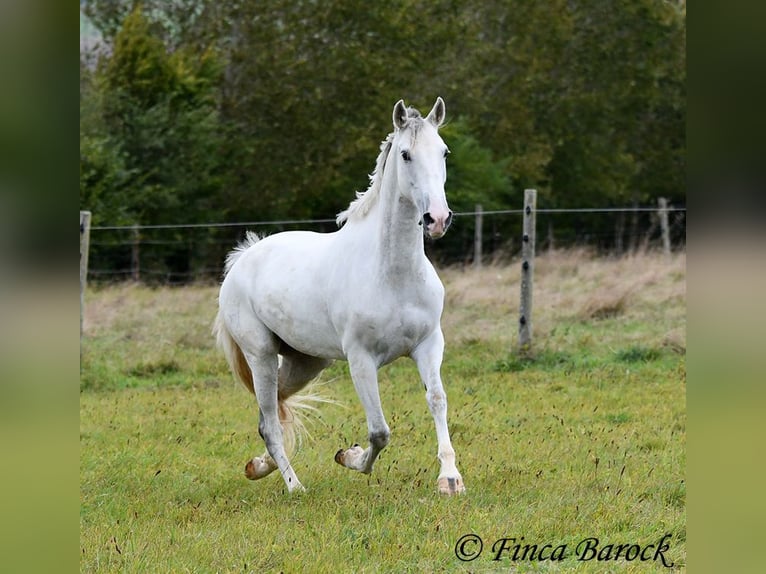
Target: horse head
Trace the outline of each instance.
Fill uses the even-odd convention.
[[[397,177],[402,194],[419,208],[425,233],[429,238],[436,239],[442,237],[446,232],[452,220],[452,213],[448,206],[444,187],[446,179],[446,157],[449,151],[437,130],[444,122],[446,110],[444,100],[439,96],[427,117],[423,118],[417,110],[405,107],[403,100],[399,100],[395,105],[393,111],[393,121],[395,133],[391,154],[395,154]]]

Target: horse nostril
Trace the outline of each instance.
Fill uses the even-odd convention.
[[[434,223],[434,219],[432,217],[429,212],[426,212],[423,217],[423,220],[426,226],[430,225]]]
[[[450,210],[447,219],[446,217],[445,226],[445,230],[450,224],[453,216],[453,212],[451,211]]]

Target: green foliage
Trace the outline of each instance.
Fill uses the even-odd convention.
[[[662,352],[660,349],[641,346],[634,346],[629,348],[618,351],[615,355],[617,360],[629,363],[635,363],[655,361],[662,356]]]
[[[515,1],[398,0],[382,3],[333,0],[317,8],[316,2],[271,0],[248,2],[88,0],[83,8],[108,43],[95,69],[81,68],[81,208],[94,211],[94,224],[153,224],[334,217],[365,186],[381,141],[391,129],[390,108],[399,97],[425,110],[439,94],[447,101],[449,122],[443,132],[452,150],[447,186],[454,211],[472,210],[477,202],[488,208],[519,208],[524,187],[539,189],[539,207],[593,207],[653,203],[661,195],[676,203],[685,202],[685,4],[652,0],[555,0],[547,3]],[[556,221],[556,235],[565,242],[581,227],[613,237],[613,220]],[[193,258],[176,254],[186,267],[219,265],[221,253],[216,250]],[[469,241],[464,236],[443,243],[450,259],[460,258]]]
[[[118,143],[105,135],[83,131],[81,126],[80,143],[80,202],[93,212],[95,225],[101,222],[113,225],[124,225],[130,223],[130,217],[125,213],[127,206],[123,198],[130,176]]]
[[[649,0],[581,0],[571,5],[572,29],[561,65],[562,80],[557,91],[559,112],[551,115],[547,128],[557,148],[548,169],[554,189],[568,188],[579,193],[556,193],[554,198],[556,206],[639,203],[660,196],[681,199],[684,193],[685,71],[685,42],[684,13],[672,3]]]
[[[511,187],[507,171],[506,161],[495,160],[491,150],[483,146],[471,132],[467,120],[459,119],[450,123],[442,129],[442,135],[451,152],[448,159],[448,173],[447,190],[451,208],[455,211],[473,211],[476,204],[481,204],[486,210],[501,209],[510,204]]]
[[[168,53],[162,41],[152,32],[150,24],[139,7],[127,17],[115,38],[112,56],[102,64],[95,78],[102,99],[101,109],[105,130],[119,147],[132,174],[129,193],[123,198],[136,222],[189,222],[205,217],[209,202],[219,182],[216,176],[220,143],[215,94],[219,70],[213,51],[207,50],[197,55],[184,50]]]
[[[216,52],[210,48],[195,52],[189,48],[180,48],[170,53],[141,8],[137,6],[126,18],[114,38],[110,56],[102,58],[97,69],[82,71],[85,86],[81,90],[80,207],[93,211],[93,225],[117,225],[166,223],[189,223],[206,220],[214,210],[217,192],[221,185],[222,145],[217,98],[220,69]],[[143,256],[144,264],[159,269],[178,270],[205,263],[207,253],[189,253],[186,246],[159,246]],[[108,247],[94,245],[91,257],[97,267],[120,266],[121,255]]]

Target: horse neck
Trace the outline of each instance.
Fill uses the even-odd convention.
[[[378,239],[379,254],[383,273],[387,274],[396,279],[409,275],[421,266],[424,258],[424,239],[422,225],[417,225],[421,215],[417,206],[400,192],[395,170],[385,171],[379,204]]]

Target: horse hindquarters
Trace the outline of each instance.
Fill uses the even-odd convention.
[[[245,475],[253,480],[265,477],[278,467],[290,491],[303,489],[288,460],[285,446],[291,447],[296,443],[295,432],[303,426],[296,423],[299,419],[293,411],[290,400],[286,398],[280,399],[277,392],[278,360],[276,338],[254,316],[238,315],[238,323],[241,345],[236,339],[224,317],[225,300],[222,295],[220,309],[214,325],[214,332],[235,377],[254,393],[259,406],[259,432],[266,445],[267,451],[263,456],[254,458],[246,464]]]
[[[309,383],[333,361],[305,355],[282,344],[279,350],[282,354],[276,377],[276,410],[282,437],[281,443],[286,456],[292,456],[306,431],[303,415],[316,410],[315,404],[323,402],[333,402],[315,391]],[[214,330],[219,346],[223,351],[234,375],[249,391],[255,395],[260,404],[273,402],[274,396],[273,374],[268,372],[257,378],[264,383],[260,386],[253,374],[259,371],[258,367],[251,368],[250,363],[259,364],[272,362],[276,352],[267,352],[263,361],[253,358],[249,360],[228,329],[220,311],[215,321]],[[259,457],[255,457],[246,464],[245,473],[249,479],[256,480],[265,476],[276,470],[278,466],[271,454],[265,435],[270,434],[263,408],[259,408],[260,416],[259,431],[267,444],[267,452]],[[291,482],[300,485],[296,477],[293,482],[288,476],[286,482],[291,491]]]

